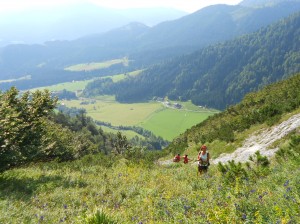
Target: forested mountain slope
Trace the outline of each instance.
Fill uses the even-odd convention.
[[[240,101],[246,93],[257,90],[266,85],[279,80],[286,78],[295,73],[300,71],[300,56],[299,52],[300,44],[300,12],[290,17],[268,27],[262,29],[255,33],[238,38],[234,40],[204,48],[192,54],[176,58],[159,64],[150,68],[137,77],[128,79],[117,84],[115,88],[117,99],[122,102],[131,102],[151,99],[155,96],[163,97],[167,96],[171,99],[187,100],[191,99],[194,104],[207,106],[220,109],[224,109],[229,105],[234,104]]]
[[[264,26],[268,25],[276,21],[300,10],[300,2],[294,1],[280,1],[271,5],[261,6],[260,8],[249,6],[243,6],[242,4],[234,6],[226,5],[215,5],[204,8],[190,15],[185,16],[176,20],[167,22],[161,23],[151,29],[147,30],[142,36],[138,36],[136,40],[139,48],[143,47],[145,49],[153,49],[180,46],[192,46],[198,48],[219,42],[231,39],[237,36],[253,32]]]
[[[271,126],[277,123],[284,116],[295,111],[299,111],[300,105],[300,74],[298,73],[290,78],[267,86],[260,91],[247,94],[239,104],[229,107],[223,112],[215,115],[209,118],[205,121],[193,127],[174,140],[168,148],[171,151],[185,150],[191,143],[198,144],[205,143],[222,142],[226,145],[231,145],[229,143],[236,141],[236,136],[250,128],[258,124],[264,124]],[[290,127],[281,127],[287,129]],[[255,145],[254,141],[251,146]]]
[[[273,5],[283,2],[300,2],[299,0],[243,0],[240,4],[240,5],[250,7],[260,7]]]
[[[74,80],[80,80],[105,74],[108,75],[122,73],[137,69],[146,68],[165,59],[192,52],[203,47],[223,41],[231,39],[240,35],[255,31],[263,26],[270,24],[282,18],[300,10],[300,3],[292,1],[284,1],[277,4],[259,8],[253,7],[220,5],[210,6],[176,20],[164,22],[153,27],[148,27],[140,23],[132,23],[126,26],[104,33],[87,36],[73,41],[49,41],[42,45],[11,45],[0,49],[0,68],[1,80],[9,80],[31,75],[31,80],[20,80],[9,83],[1,83],[0,88],[7,89],[12,85],[16,86],[20,89],[25,89]],[[130,60],[127,66],[119,66],[107,69],[104,71],[100,70],[93,72],[71,72],[63,70],[68,66],[81,63],[99,62],[126,57]]]

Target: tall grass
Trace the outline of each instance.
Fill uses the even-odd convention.
[[[273,160],[267,168],[252,166],[243,166],[248,175],[238,176],[230,182],[227,176],[218,171],[217,166],[212,166],[207,174],[197,177],[197,167],[192,163],[187,164],[179,163],[162,166],[154,164],[150,166],[146,162],[134,163],[118,157],[96,155],[85,157],[78,161],[63,163],[54,162],[42,164],[33,164],[27,167],[7,171],[0,175],[0,223],[141,223],[296,223],[300,221],[299,207],[300,203],[300,156],[286,157],[278,161]],[[107,222],[96,221],[105,219]]]

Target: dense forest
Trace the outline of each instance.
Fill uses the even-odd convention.
[[[295,73],[300,71],[300,56],[299,52],[300,40],[300,14],[298,13],[290,17],[252,34],[246,35],[237,39],[205,48],[192,54],[183,56],[165,61],[146,70],[140,75],[136,77],[130,77],[120,82],[113,84],[109,79],[90,84],[85,91],[87,95],[97,89],[101,89],[100,93],[109,94],[113,92],[116,94],[116,99],[121,102],[132,102],[148,100],[156,96],[163,97],[167,96],[173,100],[190,100],[197,105],[204,105],[215,108],[223,109],[240,101],[246,93],[260,89],[266,85],[286,78]]]
[[[267,86],[260,91],[247,94],[241,102],[233,106],[228,107],[226,110],[209,118],[200,124],[196,125],[174,140],[167,149],[167,150],[175,152],[180,150],[183,151],[192,142],[197,144],[202,143],[210,143],[214,141],[219,141],[227,143],[234,142],[236,134],[243,132],[255,124],[265,123],[270,126],[278,122],[283,115],[299,109],[300,105],[300,74],[298,73],[290,78]]]

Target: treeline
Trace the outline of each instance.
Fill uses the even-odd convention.
[[[20,94],[17,88],[13,87],[5,92],[0,92],[0,172],[13,167],[18,166],[32,162],[37,162],[54,160],[61,161],[73,160],[89,154],[101,153],[106,154],[123,154],[126,156],[134,157],[135,153],[138,153],[140,157],[145,155],[144,151],[148,151],[144,147],[134,146],[119,132],[117,135],[104,133],[102,129],[98,127],[92,119],[86,116],[85,110],[77,110],[79,111],[70,110],[74,116],[60,112],[54,112],[57,103],[57,99],[52,97],[50,92],[46,90],[42,91],[37,91],[33,93],[27,92]]]
[[[56,97],[60,99],[71,100],[73,99],[77,99],[77,97],[75,92],[69,91],[65,89],[61,90],[63,91],[58,91],[52,92],[52,96]]]
[[[121,126],[123,125],[118,126],[114,126],[107,122],[95,121],[96,124],[108,127],[116,130],[123,131],[132,131],[144,137],[145,138],[141,138],[137,136],[129,140],[131,144],[137,146],[144,147],[151,150],[160,150],[168,146],[169,142],[161,137],[160,136],[156,136],[150,131],[146,130],[141,127],[133,126]]]
[[[148,150],[161,150],[169,145],[169,141],[165,140],[159,136],[155,136],[152,132],[136,126],[112,126],[110,122],[94,121],[90,117],[86,118],[91,125],[105,126],[119,131],[132,131],[144,137],[140,137],[136,136],[127,141],[131,146],[145,148]],[[60,113],[56,114],[56,118],[57,116],[61,117],[55,121],[59,123],[65,125],[69,122],[71,124],[73,119],[77,120],[78,117],[86,116],[86,110],[82,108],[77,108],[73,107],[69,108],[63,105],[58,105],[57,108]],[[73,131],[72,125],[68,125]],[[107,132],[106,135],[110,135]]]
[[[266,123],[268,125],[272,125],[279,121],[282,115],[293,111],[300,108],[300,73],[286,80],[269,85],[260,91],[247,94],[241,102],[237,105],[228,107],[224,112],[214,115],[203,122],[193,127],[177,138],[176,137],[166,150],[173,151],[186,148],[190,142],[200,143],[211,142],[217,140],[229,143],[234,141],[236,133],[241,132],[256,124]]]
[[[108,80],[92,84],[88,90],[92,93],[96,89],[101,89],[101,93],[108,94],[115,90],[116,99],[121,102],[133,102],[151,99],[155,96],[163,97],[167,96],[172,100],[190,100],[197,105],[206,105],[213,108],[223,109],[240,101],[248,92],[255,91],[269,84],[286,78],[295,73],[300,71],[300,44],[299,40],[300,26],[300,12],[290,17],[250,35],[247,35],[237,39],[220,44],[208,47],[190,55],[183,56],[163,62],[144,71],[141,75],[134,77],[130,77],[114,84]]]

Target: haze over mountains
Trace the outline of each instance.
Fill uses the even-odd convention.
[[[0,88],[6,89],[15,84],[19,89],[25,89],[68,81],[88,79],[97,76],[110,75],[132,71],[138,69],[145,69],[150,67],[154,64],[178,56],[191,53],[204,48],[201,52],[209,51],[215,47],[205,49],[205,47],[235,38],[255,31],[270,24],[274,24],[283,18],[300,11],[300,0],[262,1],[252,1],[246,0],[236,6],[222,5],[217,5],[204,8],[198,11],[175,20],[163,22],[152,27],[148,26],[141,22],[136,22],[102,33],[90,35],[71,41],[49,41],[42,45],[11,45],[0,49],[0,71],[1,79],[13,79],[24,78],[11,83],[5,82],[0,84]],[[201,57],[196,53],[192,55],[176,59],[176,65],[170,66],[174,61],[162,68],[160,72],[156,71],[150,76],[155,76],[158,83],[164,86],[168,82],[162,80],[167,68],[169,81],[175,79],[180,86],[180,80],[187,80],[189,76],[203,70],[203,67],[186,65],[197,57],[201,63]],[[127,58],[129,62],[126,66],[119,64],[105,69],[87,72],[66,71],[65,68],[71,65],[82,63],[100,62],[117,58]],[[229,70],[227,75],[222,73],[222,79],[224,78],[229,86],[223,86],[222,90],[231,87],[229,92],[233,93],[241,99],[241,94],[255,89],[278,79],[273,77],[269,80],[258,81],[251,87],[234,86],[229,80],[243,70],[247,70],[244,66],[252,66],[244,64],[239,67],[230,67],[235,74],[231,76]],[[178,88],[166,92],[159,89],[159,85],[150,86],[155,92],[183,99],[192,99],[189,90],[190,86],[186,84]],[[229,64],[236,60],[231,50],[238,49],[243,45],[254,48],[249,35],[247,44],[240,39],[229,44],[234,48],[229,48],[222,57],[227,59]],[[216,76],[205,93],[201,99],[209,99],[206,94],[213,94],[218,85],[224,81]],[[214,52],[211,59],[207,58],[205,67],[213,62],[220,72],[228,69],[221,59],[216,62]],[[193,101],[198,104],[205,104],[222,108],[229,103],[234,103],[238,99],[215,103],[205,102],[199,98]],[[144,100],[156,95],[138,92],[139,100]],[[262,32],[254,35],[254,41],[260,38],[269,40]],[[248,54],[246,61],[252,57],[259,58],[253,49],[252,54]],[[260,45],[255,46],[258,52],[264,43],[259,40]],[[199,77],[206,77],[211,73],[199,74]],[[193,87],[194,92],[202,92],[199,88]],[[277,52],[279,58],[286,54]],[[134,97],[127,97],[126,101],[131,101]],[[277,50],[277,45],[269,45]],[[184,65],[181,69],[177,68],[180,64]],[[293,62],[298,63],[296,58]],[[267,70],[264,74],[272,71]],[[263,65],[269,67],[268,63]],[[236,90],[242,88],[241,92]],[[24,77],[31,77],[25,80]],[[293,48],[293,52],[298,49]],[[209,80],[205,78],[203,82]],[[181,78],[177,77],[179,73]]]
[[[153,26],[163,21],[177,19],[187,14],[186,12],[169,8],[151,8],[145,9],[141,8],[137,9],[116,9],[104,8],[91,3],[80,3],[69,6],[53,7],[46,9],[35,9],[18,12],[11,14],[1,13],[0,18],[0,28],[1,32],[0,37],[0,46],[17,43],[26,44],[41,44],[47,41],[56,40],[73,40],[86,35],[97,33],[103,33],[115,28],[120,27],[132,22],[139,22],[147,25],[148,26]]]

